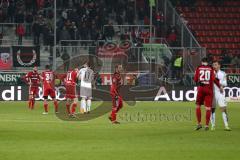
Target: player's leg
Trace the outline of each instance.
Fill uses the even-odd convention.
[[[227,108],[225,107],[220,107],[222,112],[222,116],[225,127],[226,132],[227,131],[231,131],[231,130],[228,123],[228,119]]]
[[[215,96],[214,98],[212,107],[211,112],[211,130],[214,131],[215,129],[216,113],[215,115],[216,106],[217,102],[216,104],[217,100],[217,97]]]
[[[221,110],[222,114],[223,122],[224,122],[225,130],[230,131],[231,130],[228,123],[228,119],[227,108],[227,103],[224,95],[220,95],[219,98],[220,96],[218,103],[219,106]]]
[[[38,87],[35,87],[33,92],[32,101],[32,109],[34,109],[35,103],[35,98],[38,94],[39,91]]]
[[[28,107],[30,109],[32,109],[32,104],[33,100],[32,102],[33,96],[33,91],[31,86],[29,86],[29,94]]]
[[[74,100],[71,106],[71,115],[75,115],[76,110],[78,101],[78,98],[74,98]]]
[[[117,96],[112,96],[112,109],[111,116],[109,116],[109,118],[113,124],[118,124],[120,123],[116,120],[117,118],[118,103],[118,99]]]
[[[54,103],[55,113],[58,113],[58,103],[56,98],[56,94],[54,89],[51,89],[50,91],[50,95],[53,100]]]
[[[72,114],[71,113],[70,111],[70,107],[71,103],[70,105],[70,99],[68,97],[66,100],[66,110],[68,115]]]
[[[28,108],[31,109],[32,109],[32,100],[33,94],[30,93],[29,95]]]
[[[86,105],[86,112],[89,113],[90,113],[91,107],[91,98],[87,98]]]
[[[117,112],[119,112],[119,109],[120,111],[123,106],[123,101],[121,96],[118,96],[117,105]]]
[[[65,85],[66,91],[65,97],[66,99],[66,110],[68,115],[72,114],[71,113],[70,109],[71,101],[70,97],[69,96],[69,89],[70,91],[69,85]]]
[[[210,92],[206,94],[204,102],[205,102],[206,115],[205,119],[206,118],[205,130],[209,130],[209,124],[211,116],[212,110],[213,98],[213,94]]]
[[[55,113],[59,113],[58,110],[58,103],[56,98],[54,97],[53,99],[52,97],[54,104]]]
[[[204,96],[201,90],[199,89],[197,94],[196,105],[196,111],[197,125],[196,130],[198,130],[202,128],[201,119],[201,105],[203,104],[204,100]]]
[[[45,96],[47,97],[44,97],[44,112],[43,113],[44,115],[48,114],[48,105],[47,98],[49,97]]]
[[[206,111],[206,115],[205,119],[206,117],[205,130],[209,130],[209,124],[211,116],[211,110],[212,112],[211,107],[205,107]]]
[[[86,88],[87,95],[86,108],[86,112],[89,113],[90,113],[91,107],[92,91],[92,88]]]
[[[48,101],[48,96],[49,92],[48,89],[44,89],[43,87],[43,91],[44,103],[44,110],[43,114],[45,115],[48,114],[48,102],[47,99]]]
[[[82,97],[81,101],[81,105],[80,109],[81,113],[86,113],[86,97]]]

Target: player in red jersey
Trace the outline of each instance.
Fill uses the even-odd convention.
[[[121,109],[123,105],[122,98],[119,92],[120,88],[120,87],[122,84],[121,72],[122,70],[122,65],[116,65],[115,68],[115,72],[112,77],[112,84],[110,89],[110,93],[112,98],[112,111],[110,116],[109,117],[109,118],[113,124],[118,124],[120,123],[116,120],[117,116],[117,112]]]
[[[206,123],[205,130],[209,130],[209,123],[211,115],[211,111],[213,100],[213,86],[214,82],[220,89],[220,85],[219,82],[215,77],[214,69],[210,66],[209,67],[207,58],[203,58],[200,66],[198,67],[197,68],[195,72],[194,80],[198,86],[197,96],[196,103],[196,115],[198,124],[196,130],[198,130],[202,128],[201,121],[201,105],[205,105],[206,113]],[[222,87],[221,90],[223,90]]]
[[[43,85],[43,89],[44,105],[44,110],[43,114],[48,114],[48,101],[47,101],[49,94],[52,99],[53,99],[55,108],[55,113],[58,113],[58,103],[56,99],[55,87],[54,82],[55,84],[55,74],[51,69],[50,71],[50,66],[48,65],[46,65],[45,69],[47,70],[43,72],[42,71],[41,79],[42,77]]]
[[[76,84],[78,77],[78,68],[76,68],[73,70],[70,69],[67,73],[65,79],[65,83],[66,93],[65,97],[67,101],[66,104],[67,112],[70,116],[74,117],[77,105],[78,99],[76,92]],[[71,105],[71,100],[73,100],[73,102]],[[71,112],[70,110],[71,107]]]
[[[33,71],[27,73],[24,78],[25,78],[26,81],[29,85],[29,102],[28,104],[30,110],[34,109],[35,99],[35,98],[37,95],[39,91],[40,77],[40,73],[39,75],[38,70],[36,66],[33,69]]]

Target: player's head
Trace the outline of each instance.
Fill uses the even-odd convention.
[[[45,68],[46,70],[50,70],[50,65],[46,65]]]
[[[38,70],[37,66],[34,66],[33,69],[34,72],[37,72]]]
[[[213,61],[213,66],[214,70],[218,71],[219,69],[220,71],[221,65],[219,61],[218,61]]]
[[[115,67],[115,72],[122,72],[122,70],[123,68],[121,64],[117,64]]]
[[[204,59],[203,57],[201,61],[202,65],[208,65],[208,60],[205,56]]]
[[[85,63],[84,61],[83,67],[85,68],[89,67],[89,62],[87,60]]]
[[[76,68],[75,66],[74,71],[78,72],[78,70],[79,70],[77,66]]]

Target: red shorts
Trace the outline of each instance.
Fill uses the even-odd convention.
[[[38,95],[39,89],[38,87],[31,87],[30,85],[29,90],[29,95]]]
[[[76,85],[70,85],[72,84],[68,85],[65,85],[66,91],[65,98],[69,99],[73,99],[77,97],[76,94]]]
[[[50,94],[51,99],[52,98],[55,98],[56,96],[55,89],[47,87],[45,87],[47,88],[43,87],[43,96],[46,100]]]
[[[196,102],[196,104],[201,105],[205,105],[207,107],[212,107],[213,99],[213,90],[211,88],[207,87],[198,87],[197,97]]]

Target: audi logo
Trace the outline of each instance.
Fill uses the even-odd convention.
[[[225,97],[233,98],[237,98],[240,97],[240,88],[236,87],[226,87],[224,88],[225,92]]]
[[[66,90],[64,86],[58,86],[60,87],[55,87],[56,99],[60,101],[66,100],[65,99],[65,94],[64,96],[65,90]],[[39,90],[38,97],[35,98],[35,100],[38,100],[36,101],[40,100],[44,100],[43,96],[43,92],[42,87],[39,87]],[[50,100],[52,100],[50,96],[49,99]]]

